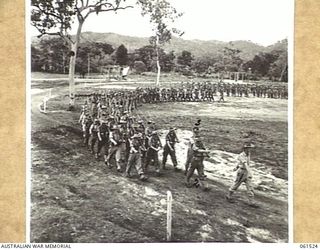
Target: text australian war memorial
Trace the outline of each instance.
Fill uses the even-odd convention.
[[[190,12],[181,13],[174,5],[174,1],[163,0],[129,1],[94,0],[84,1],[53,1],[32,0],[30,25],[34,31],[31,38],[31,165],[30,236],[31,242],[79,243],[166,242],[288,242],[288,87],[288,41],[285,37],[267,46],[246,40],[221,41],[184,38],[186,32],[175,27],[176,23]],[[109,32],[107,25],[104,32],[85,31],[92,17],[102,22],[109,16],[130,13],[134,8],[151,27],[151,36],[142,37]]]

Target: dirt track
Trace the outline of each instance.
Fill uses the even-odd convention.
[[[284,180],[280,186],[274,186],[274,190],[258,189],[257,200],[259,208],[250,207],[246,201],[244,188],[236,195],[235,203],[226,203],[224,196],[231,180],[228,174],[230,168],[227,164],[224,179],[215,178],[207,181],[211,191],[203,192],[197,189],[187,189],[184,185],[184,176],[182,172],[175,172],[170,169],[165,171],[161,177],[151,176],[147,183],[141,183],[134,178],[127,179],[113,169],[106,169],[102,161],[96,161],[81,144],[81,135],[76,123],[78,112],[70,113],[61,109],[67,105],[67,98],[62,97],[66,90],[63,86],[54,93],[61,96],[49,102],[49,114],[38,113],[37,106],[44,93],[39,92],[32,97],[32,190],[31,241],[36,242],[160,242],[165,240],[166,206],[166,192],[171,189],[173,196],[173,241],[185,242],[196,241],[233,242],[286,242],[288,238],[286,193],[275,199],[271,192],[277,193],[279,188],[286,189],[286,171],[280,174]],[[224,105],[214,103],[211,107],[218,112],[211,112],[209,103],[202,105],[201,109],[184,104],[185,109],[177,106],[182,112],[177,116],[173,109],[166,113],[166,104],[157,108],[157,112],[151,112],[155,107],[146,105],[139,112],[143,112],[160,124],[164,119],[168,123],[184,124],[179,127],[180,135],[184,135],[196,117],[203,114],[204,122],[211,117],[215,122],[205,129],[211,129],[221,122],[227,127],[239,126],[240,118],[223,115],[223,109],[231,110],[232,101]],[[282,117],[286,110],[286,103],[268,103],[260,103],[265,109],[257,119],[252,119],[251,113],[245,115],[246,122],[241,128],[250,126],[252,122],[259,125],[259,117],[262,123],[273,123],[275,131],[286,131],[286,118]],[[206,142],[209,148],[227,152],[224,159],[234,156],[239,146],[239,138],[234,138],[236,146],[228,149],[229,142],[223,132],[219,135],[215,133],[215,140]],[[267,175],[272,175],[273,167],[272,157],[264,155],[258,151],[257,155],[266,160],[254,159]],[[286,158],[285,142],[276,142],[284,154],[281,159],[281,169],[287,165],[282,159]],[[245,104],[245,100],[235,100],[240,110],[248,110],[241,107],[241,101]],[[270,185],[273,183],[262,183],[267,178],[261,178],[262,182],[256,185]],[[229,131],[232,135],[238,131]],[[282,136],[276,133],[275,138]],[[273,110],[278,106],[280,110]],[[266,143],[270,147],[268,139]],[[163,116],[159,117],[160,112]]]

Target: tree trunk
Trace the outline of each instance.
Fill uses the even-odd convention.
[[[279,81],[283,81],[283,79],[285,72],[287,68],[287,63],[281,72],[281,74],[279,78]]]
[[[75,41],[72,45],[71,43],[71,52],[69,66],[69,99],[70,97],[69,106],[69,110],[74,110],[75,102],[75,81],[74,76],[75,78],[75,66],[76,62],[77,50],[79,44],[82,27],[83,26],[83,22],[79,21],[79,25],[77,31],[75,39]]]
[[[71,45],[71,49],[72,53],[70,57],[69,68],[69,99],[70,97],[69,104],[69,108],[70,110],[74,109],[75,101],[75,82],[74,78],[75,74],[75,68],[76,56],[77,44],[75,43]]]
[[[159,50],[159,37],[157,34],[156,39],[156,52],[157,68],[157,73],[156,86],[159,87],[160,87],[160,77],[161,69],[160,65]]]

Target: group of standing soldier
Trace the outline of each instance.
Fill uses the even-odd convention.
[[[207,101],[214,102],[216,97],[218,101],[224,101],[224,97],[248,97],[269,98],[288,99],[288,93],[287,86],[264,84],[252,84],[236,83],[232,84],[223,82],[212,82],[208,81],[206,82],[183,82],[175,84],[175,87],[165,88],[150,87],[144,88],[138,87],[134,90],[118,91],[102,91],[94,94],[102,100],[99,101],[109,108],[113,110],[118,108],[117,105],[122,107],[121,108],[130,112],[137,107],[138,103],[149,103],[172,102],[196,102]]]

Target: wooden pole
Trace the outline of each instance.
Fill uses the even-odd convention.
[[[43,102],[43,112],[46,113],[47,103],[47,99],[48,98],[44,97]]]
[[[171,241],[171,236],[172,220],[172,195],[170,191],[167,191],[167,241]]]

